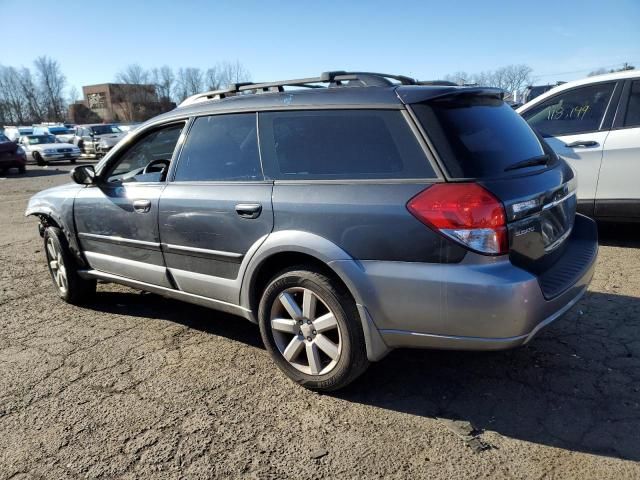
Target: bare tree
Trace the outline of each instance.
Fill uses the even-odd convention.
[[[532,70],[529,66],[521,64],[522,65],[510,65],[491,71],[486,71],[473,74],[469,74],[465,72],[457,72],[451,75],[446,75],[444,79],[452,81],[461,85],[468,84],[475,84],[483,86],[497,87],[505,90],[507,98],[511,98],[514,92],[522,92],[527,85],[531,83],[531,76]]]
[[[46,56],[40,56],[34,62],[35,70],[42,103],[41,110],[49,121],[64,121],[65,111],[64,90],[66,79],[62,73],[58,62]]]
[[[608,73],[612,73],[620,71],[634,70],[635,66],[631,65],[627,62],[624,62],[621,67],[612,69],[600,68],[590,72],[588,75],[589,77]]]
[[[151,81],[155,86],[157,95],[161,101],[170,101],[174,90],[175,80],[175,76],[171,68],[165,65],[159,68],[153,68],[151,71]]]
[[[77,87],[75,85],[71,85],[69,89],[68,94],[68,104],[72,104],[75,103],[81,99],[81,94]]]
[[[138,64],[130,64],[122,70],[116,75],[116,80],[120,85],[116,86],[111,101],[117,108],[116,116],[121,118],[116,118],[118,119],[130,122],[143,120],[149,117],[147,111],[149,106],[157,103],[157,96],[155,85],[150,83],[152,75]]]
[[[198,68],[189,67],[187,68],[180,68],[177,73],[177,98],[179,102],[190,96],[198,93],[204,91],[204,77],[202,71]]]
[[[0,101],[3,107],[3,123],[10,124],[24,124],[27,119],[27,110],[26,101],[23,94],[21,84],[19,77],[19,72],[13,67],[8,67],[0,66]]]
[[[149,73],[142,67],[138,64],[130,64],[116,74],[116,81],[125,84],[145,84],[149,82]]]

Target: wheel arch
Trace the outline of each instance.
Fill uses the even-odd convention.
[[[322,237],[308,232],[292,231],[272,233],[252,257],[244,273],[240,291],[240,305],[249,310],[252,321],[258,323],[257,312],[261,296],[269,280],[278,272],[290,266],[308,264],[317,267],[341,283],[350,294],[356,304],[365,336],[368,357],[370,361],[376,361],[384,357],[389,352],[366,308],[363,293],[369,290],[366,276],[358,261],[337,245]]]

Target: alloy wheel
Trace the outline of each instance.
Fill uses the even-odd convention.
[[[51,274],[56,285],[62,294],[66,294],[68,287],[67,271],[66,270],[61,252],[57,248],[51,237],[47,241],[46,248],[48,263]]]
[[[301,372],[310,375],[323,375],[329,373],[336,366],[342,351],[341,331],[335,315],[319,295],[308,289],[300,287],[293,287],[285,290],[279,294],[272,306],[270,316],[270,325],[274,340],[279,351],[288,363]]]

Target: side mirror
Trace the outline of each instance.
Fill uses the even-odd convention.
[[[82,185],[89,185],[95,183],[96,176],[94,168],[92,165],[84,165],[73,168],[70,173],[72,179],[75,182]]]

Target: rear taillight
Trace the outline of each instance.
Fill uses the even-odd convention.
[[[443,183],[434,185],[421,192],[410,200],[407,205],[408,210],[419,220],[450,238],[479,253],[494,255],[508,253],[508,241],[505,212],[502,203],[488,191],[476,183]]]

